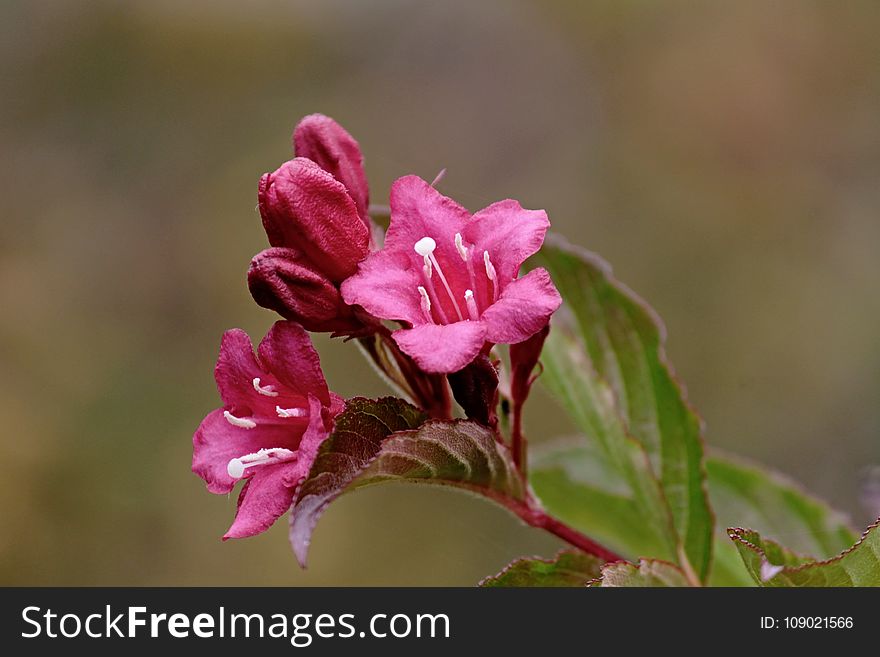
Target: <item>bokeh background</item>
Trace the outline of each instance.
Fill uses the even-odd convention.
[[[880,4],[870,1],[689,2],[363,1],[15,2],[0,5],[0,584],[277,585],[470,585],[523,553],[551,554],[558,543],[482,502],[450,491],[382,486],[339,499],[317,527],[309,570],[300,572],[288,547],[285,521],[258,538],[222,543],[219,538],[231,520],[235,500],[211,495],[189,470],[192,430],[218,402],[211,373],[221,332],[236,325],[260,338],[275,317],[252,304],[245,283],[246,266],[265,240],[255,208],[257,177],[289,158],[289,134],[300,116],[317,111],[333,115],[361,141],[375,202],[385,202],[391,181],[408,172],[430,178],[447,166],[443,190],[474,210],[506,196],[548,210],[555,229],[611,260],[619,277],[649,300],[668,323],[670,355],[708,425],[708,443],[773,464],[849,513],[858,526],[877,514],[880,453],[880,220]],[[328,380],[342,395],[385,393],[353,347],[319,338]],[[527,425],[533,441],[571,431],[549,397],[534,400]]]

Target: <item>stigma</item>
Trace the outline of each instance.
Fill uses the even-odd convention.
[[[478,321],[485,307],[499,300],[500,290],[497,272],[487,250],[482,251],[483,268],[486,278],[479,282],[473,260],[475,246],[466,244],[461,233],[456,231],[453,240],[454,248],[461,261],[447,255],[446,259],[438,260],[437,243],[431,236],[424,236],[413,244],[414,251],[423,259],[423,284],[417,286],[420,299],[420,308],[426,320],[434,324],[450,324],[449,320],[458,321]],[[444,267],[451,274],[455,274],[450,278],[443,272]],[[468,285],[462,294],[461,288]],[[435,279],[441,284],[435,286]],[[448,311],[455,311],[451,317]]]
[[[260,466],[272,463],[279,463],[289,461],[296,457],[295,452],[284,448],[265,448],[253,453],[244,455],[240,457],[231,459],[227,465],[227,473],[231,478],[236,480],[242,478],[247,468]]]

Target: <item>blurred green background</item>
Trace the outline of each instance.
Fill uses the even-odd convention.
[[[871,466],[880,463],[880,220],[880,2],[538,2],[270,1],[4,2],[0,6],[0,559],[0,584],[278,585],[470,585],[520,554],[551,554],[558,543],[474,498],[422,487],[379,487],[341,498],[318,525],[308,571],[299,571],[287,542],[285,521],[258,538],[221,543],[235,500],[211,495],[189,470],[192,430],[218,401],[211,375],[221,332],[238,325],[259,339],[275,317],[251,303],[244,277],[250,257],[266,244],[255,207],[257,178],[290,157],[289,136],[299,116],[318,111],[334,116],[358,138],[366,155],[374,202],[385,203],[390,182],[411,171],[429,179],[447,166],[443,190],[474,210],[506,196],[548,211],[555,230],[604,255],[621,279],[649,300],[667,321],[670,355],[708,425],[708,443],[771,463],[848,512],[859,526],[880,512]],[[317,339],[330,385],[342,395],[385,393],[352,346]],[[571,431],[551,400],[541,395],[532,402],[526,428],[534,442]]]

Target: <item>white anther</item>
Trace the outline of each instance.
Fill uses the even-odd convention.
[[[436,241],[430,237],[426,236],[417,241],[414,246],[415,251],[421,256],[426,257],[433,253],[436,248]]]
[[[474,297],[473,290],[467,289],[464,294],[464,296],[469,315],[471,320],[475,321],[479,320],[479,311]]]
[[[290,408],[286,409],[276,405],[276,412],[279,417],[284,418],[292,418],[305,417],[307,414],[307,410],[300,408]]]
[[[484,251],[483,256],[484,263],[486,271],[487,277],[490,281],[496,281],[497,277],[496,271],[490,259],[488,251]]]
[[[497,302],[499,298],[499,287],[497,277],[497,273],[490,259],[488,251],[484,251],[483,258],[487,277],[492,284],[492,296],[493,302]]]
[[[224,411],[223,415],[228,422],[234,426],[247,429],[252,429],[256,427],[256,422],[246,418],[240,418],[235,416],[228,411]]]
[[[281,462],[288,461],[296,456],[295,452],[289,450],[284,448],[265,448],[253,453],[244,455],[238,458],[234,458],[229,461],[227,465],[227,472],[230,477],[237,480],[243,476],[246,468],[259,466],[273,462]]]
[[[430,318],[431,312],[431,297],[428,296],[428,291],[423,287],[419,284],[419,293],[422,298],[422,309]]]
[[[259,394],[270,397],[277,397],[279,393],[275,391],[272,386],[261,386],[261,379],[258,377],[253,379],[253,387]]]
[[[460,233],[455,233],[455,245],[458,252],[460,256],[464,262],[468,262],[468,250],[464,247],[462,237]]]

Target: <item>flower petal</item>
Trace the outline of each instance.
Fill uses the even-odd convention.
[[[309,422],[296,451],[296,459],[292,461],[260,467],[248,481],[243,490],[235,520],[223,539],[253,536],[266,530],[283,514],[290,508],[297,488],[310,470],[321,444],[329,434],[322,416],[322,403],[316,396],[309,395]]]
[[[296,156],[308,158],[330,173],[345,186],[355,203],[361,218],[369,225],[369,219],[367,214],[369,191],[363,164],[363,157],[358,143],[344,128],[331,118],[320,114],[313,114],[303,118],[296,127],[292,138]]]
[[[505,200],[493,204],[474,214],[463,233],[464,240],[474,244],[479,257],[487,250],[503,286],[517,277],[521,264],[540,249],[550,223],[544,210],[525,210],[516,200]]]
[[[481,319],[487,326],[487,339],[494,343],[515,343],[523,341],[541,330],[548,322],[551,315],[560,305],[562,300],[552,281],[548,272],[541,267],[506,285],[498,301],[491,305],[483,314]]]
[[[233,412],[248,414],[262,412],[269,406],[268,398],[260,398],[253,387],[253,379],[257,377],[264,378],[266,374],[256,359],[250,338],[246,332],[240,329],[230,329],[224,333],[215,370],[215,378],[221,398],[225,406],[230,407]]]
[[[462,321],[447,325],[426,324],[410,329],[398,330],[392,334],[400,349],[413,358],[424,371],[431,373],[449,373],[459,371],[470,363],[480,351],[486,339],[486,327],[482,321]]]
[[[384,249],[404,251],[414,263],[422,259],[412,250],[416,242],[426,236],[432,237],[437,243],[437,249],[444,259],[454,260],[459,258],[455,247],[454,238],[455,233],[462,232],[470,217],[470,212],[451,199],[441,194],[418,176],[410,175],[397,179],[392,186],[390,196],[391,218],[384,245]]]
[[[213,493],[226,494],[232,490],[237,481],[228,475],[227,466],[231,459],[256,452],[261,448],[282,447],[295,450],[300,440],[299,433],[303,431],[302,422],[291,421],[285,424],[278,421],[264,422],[256,418],[257,427],[249,429],[232,425],[224,415],[224,409],[220,408],[213,411],[206,416],[193,436],[193,448],[192,471],[206,481],[208,490]]]
[[[304,401],[310,395],[316,396],[326,407],[330,405],[329,391],[320,365],[320,361],[309,336],[301,326],[293,322],[285,321],[277,321],[260,344],[258,351],[261,362],[278,380],[289,391],[301,396]]]
[[[256,535],[266,530],[282,515],[290,508],[295,490],[286,483],[288,479],[287,471],[296,468],[296,462],[290,462],[261,467],[245,484],[240,496],[237,512],[234,521],[223,537],[224,540],[232,538],[243,538]]]
[[[420,282],[419,275],[412,267],[409,256],[400,252],[384,250],[371,254],[359,265],[357,273],[345,281],[341,287],[342,296],[346,303],[353,305],[360,305],[373,315],[382,319],[406,321],[416,326],[426,321],[421,308],[421,299],[418,289]]]
[[[277,170],[262,177],[259,187],[259,208],[271,246],[296,248],[307,255],[327,277],[336,282],[342,281],[356,270],[357,263],[366,255],[370,238],[369,231],[359,215],[355,203],[343,184],[311,160],[304,158],[296,158],[285,163]]]

